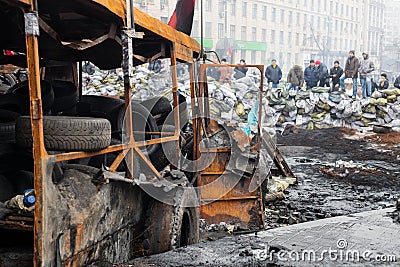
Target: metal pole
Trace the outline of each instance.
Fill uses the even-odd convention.
[[[125,108],[125,127],[126,139],[129,143],[129,145],[131,148],[134,141],[133,132],[132,115],[131,86],[131,78],[133,74],[133,48],[132,39],[135,34],[134,23],[134,15],[133,0],[126,0],[126,26],[123,30],[121,34],[122,44],[122,66],[124,78],[124,86]],[[126,161],[128,168],[127,168],[131,173],[126,176],[133,178],[134,160],[134,156],[133,149],[127,151]]]
[[[37,5],[36,1],[30,0],[30,12],[25,14],[25,23],[26,51],[28,71],[28,81],[30,93],[30,109],[33,144],[34,174],[34,185],[36,200],[34,215],[34,266],[43,266],[43,256],[45,255],[44,246],[44,241],[43,237],[45,218],[43,208],[43,204],[45,192],[45,188],[43,176],[45,171],[43,163],[47,156],[47,153],[44,146],[43,119],[40,80],[39,58],[38,45],[39,28],[38,19]]]

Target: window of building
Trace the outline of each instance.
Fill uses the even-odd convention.
[[[349,16],[349,5],[346,5],[346,16]]]
[[[304,7],[307,7],[307,0],[304,0]]]
[[[212,0],[206,0],[205,9],[205,11],[209,11],[207,12],[211,11],[212,5]]]
[[[160,19],[162,22],[167,24],[168,22],[168,17],[162,16],[161,15]]]
[[[287,53],[287,59],[286,64],[287,66],[291,66],[292,64],[291,53]]]
[[[290,44],[292,43],[292,32],[288,32],[287,43]]]
[[[271,21],[275,21],[276,19],[276,8],[272,8],[271,15]]]
[[[327,11],[327,0],[324,0],[324,11]]]
[[[236,14],[236,0],[230,0],[230,8],[231,6],[230,10],[230,14],[231,16],[235,16]],[[198,0],[197,2],[199,2]]]
[[[333,12],[333,1],[330,1],[330,14],[334,13]]]
[[[256,27],[252,27],[252,41],[256,41]]]
[[[344,5],[342,2],[341,7],[341,14],[343,17],[344,13]]]
[[[284,65],[283,58],[283,52],[279,52],[278,61],[279,63],[280,61],[280,65]]]
[[[320,11],[321,11],[321,0],[317,0],[317,10]]]
[[[205,38],[212,38],[212,23],[210,22],[206,22],[205,25]]]
[[[246,52],[248,51],[244,50],[241,50],[241,59],[246,59]]]
[[[305,34],[303,34],[303,38],[302,45],[305,46],[307,45],[307,35]]]
[[[225,37],[224,34],[224,27],[223,23],[218,23],[218,38],[222,38]]]
[[[343,21],[341,21],[340,26],[340,32],[342,33],[344,29],[344,25]]]
[[[296,53],[295,56],[295,61],[294,59],[295,62],[293,63],[300,65],[301,65],[300,62],[299,53]]]
[[[317,18],[317,28],[320,29],[321,29],[321,19],[319,15]]]
[[[284,44],[284,32],[282,31],[280,31],[279,40],[279,44]]]
[[[337,1],[335,4],[335,13],[338,14],[339,14],[339,4]]]
[[[236,38],[235,25],[230,25],[230,39],[231,37],[234,41]]]
[[[193,23],[193,25],[191,35],[193,37],[198,37],[200,36],[199,31],[199,22],[198,20],[194,20]]]
[[[298,11],[296,14],[296,24],[299,25],[300,25],[300,14]]]
[[[270,57],[271,61],[272,59],[276,59],[275,56],[275,52],[270,52]]]
[[[261,62],[259,63],[264,64],[266,61],[266,52],[265,51],[261,51],[261,57],[260,58]]]
[[[289,11],[288,16],[288,25],[291,25],[292,24],[293,16],[293,12],[291,11]]]
[[[252,13],[252,17],[253,19],[257,19],[257,4],[253,4]]]
[[[261,40],[262,42],[266,42],[267,39],[266,34],[267,36],[266,29],[262,29],[261,34]]]
[[[308,26],[307,15],[308,14],[304,14],[304,25]]]
[[[251,64],[256,64],[256,51],[251,51]]]
[[[242,16],[245,17],[247,16],[247,2],[243,2],[242,5]]]
[[[242,26],[241,29],[241,39],[242,41],[246,41],[246,26]]]
[[[354,7],[351,7],[351,18],[354,18]]]
[[[275,43],[275,30],[271,30],[271,32],[270,43],[273,44]]]
[[[296,41],[295,39],[296,46],[299,46],[300,44],[300,33],[296,33]]]
[[[267,18],[267,6],[262,6],[262,20],[266,20]]]
[[[285,12],[282,8],[280,11],[280,22],[283,23],[284,23],[285,19]]]

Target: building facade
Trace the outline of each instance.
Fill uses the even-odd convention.
[[[400,0],[385,0],[385,16],[384,14],[385,21],[384,42],[384,46],[382,54],[382,69],[386,72],[391,73],[391,77],[394,78],[400,73],[400,18],[399,14],[400,6]]]
[[[340,60],[343,66],[349,50],[354,49],[359,57],[362,51],[369,52],[376,62],[378,58],[382,40],[384,6],[381,0],[351,0],[347,1],[329,0],[283,0],[279,1],[269,0],[202,0],[203,18],[203,24],[201,28],[200,10],[201,2],[197,0],[196,5],[192,36],[199,40],[203,34],[203,44],[206,50],[215,50],[223,57],[234,63],[243,58],[250,64],[269,64],[271,59],[276,59],[286,74],[294,64],[306,66],[310,59],[320,60],[330,66],[334,60]],[[166,22],[175,8],[176,1],[166,0],[142,0],[138,5],[142,10]]]

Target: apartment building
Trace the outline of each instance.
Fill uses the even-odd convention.
[[[306,66],[310,59],[322,60],[329,66],[337,59],[341,61],[343,66],[349,50],[353,49],[357,51],[357,56],[361,56],[361,51],[367,51],[377,60],[381,45],[381,34],[383,30],[383,0],[351,0],[347,1],[327,0],[284,0],[278,1],[268,0],[197,0],[196,5],[192,36],[200,40],[203,31],[203,44],[205,49],[214,50],[231,62],[238,62],[242,57],[246,62],[256,64],[269,64],[271,59],[277,59],[278,63],[283,69],[285,73],[295,64]],[[167,21],[177,2],[169,0],[142,0],[137,4],[141,9],[163,21]],[[203,24],[201,28],[200,10],[201,2],[203,9]]]
[[[400,72],[400,18],[399,14],[400,8],[400,0],[385,0],[385,13],[384,17],[385,21],[385,29],[383,38],[384,42],[384,45],[382,53],[382,58],[383,64],[382,69],[386,71],[392,73],[392,77],[396,77]]]

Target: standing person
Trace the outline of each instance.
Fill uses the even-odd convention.
[[[388,88],[389,86],[389,81],[387,79],[387,74],[383,73],[381,75],[381,80],[378,85],[377,88],[379,90],[383,90]]]
[[[400,89],[400,75],[395,79],[394,84],[394,86],[399,89]]]
[[[239,79],[245,77],[248,70],[248,69],[249,68],[245,67],[246,63],[244,59],[241,59],[239,63],[239,64],[244,66],[240,67],[235,67],[234,70],[235,72],[234,77],[235,79]]]
[[[360,81],[362,89],[362,97],[365,98],[368,96],[371,96],[372,92],[371,91],[371,85],[372,87],[371,80],[371,74],[375,67],[373,63],[369,58],[368,54],[364,52],[363,51],[362,56],[363,57],[360,61],[360,64],[358,70],[360,77]]]
[[[321,87],[325,87],[325,86],[329,87],[330,86],[329,81],[329,74],[327,66],[323,63],[321,63],[318,59],[315,63],[316,67],[317,77],[319,81],[319,86]]]
[[[227,66],[225,67],[220,67],[219,70],[219,79],[220,83],[230,83],[232,74],[232,68]],[[225,58],[221,60],[221,64],[227,64],[227,62]]]
[[[288,75],[287,77],[287,81],[289,84],[287,88],[287,92],[288,91],[292,88],[294,88],[297,92],[303,86],[304,80],[304,76],[302,67],[298,65],[294,65],[290,70]]]
[[[278,88],[279,84],[280,81],[282,77],[282,73],[281,69],[277,64],[275,59],[273,59],[270,66],[268,66],[265,72],[265,77],[267,78],[267,82],[270,83],[271,81],[272,85],[272,88]]]
[[[308,90],[312,88],[317,86],[319,80],[317,76],[317,71],[315,66],[315,62],[314,60],[310,60],[310,65],[305,69],[304,74],[304,79],[306,83],[307,89]]]
[[[358,80],[357,82],[358,74],[359,62],[358,58],[355,57],[355,50],[352,50],[349,52],[349,56],[346,62],[345,68],[344,73],[345,71],[345,76],[344,76],[340,79],[341,85],[342,90],[345,91],[345,89],[344,80],[347,78],[351,78],[353,82],[353,93],[352,98],[356,98],[358,87]]]
[[[332,91],[340,91],[340,79],[343,74],[343,69],[338,65],[340,65],[339,61],[335,60],[334,65],[330,70],[330,76],[332,79]]]

